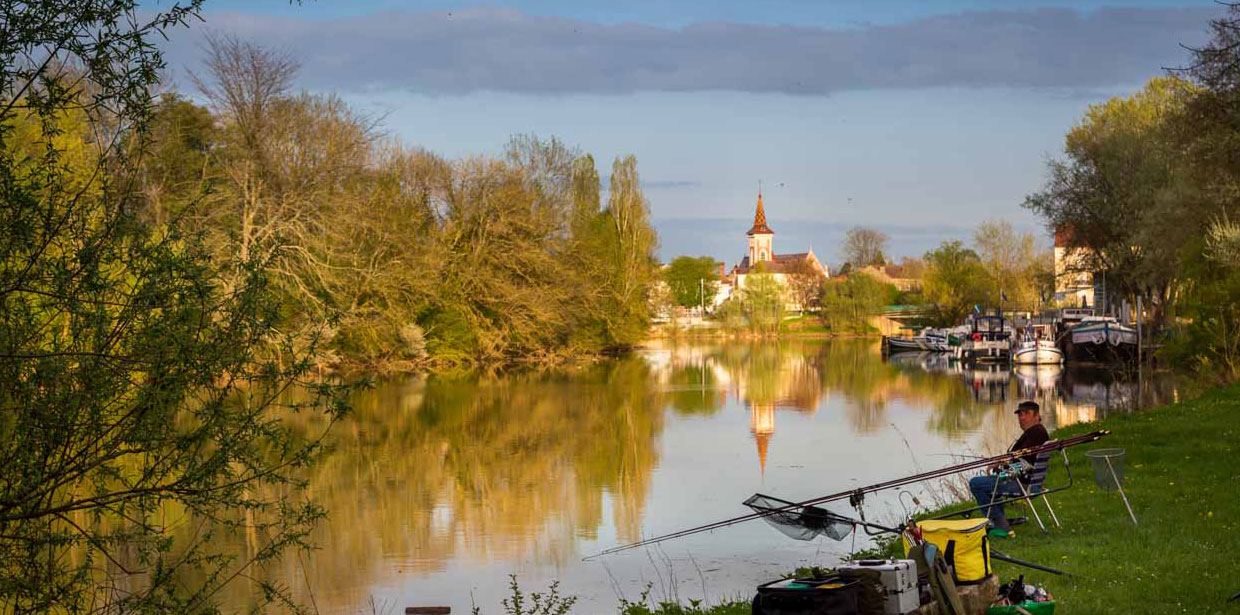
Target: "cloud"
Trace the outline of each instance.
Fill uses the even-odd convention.
[[[641,182],[643,188],[651,190],[666,190],[692,188],[702,187],[701,182],[694,180],[662,180],[644,181]]]
[[[644,190],[671,190],[693,188],[697,188],[702,186],[702,182],[695,180],[682,179],[662,180],[647,180],[643,179],[639,182]],[[600,184],[603,190],[605,191],[610,189],[611,175],[603,175],[600,179]]]
[[[345,90],[403,90],[429,94],[465,94],[484,90],[534,94],[731,91],[818,95],[854,90],[948,87],[1089,88],[1130,85],[1188,60],[1181,44],[1199,44],[1205,40],[1208,20],[1221,14],[1217,7],[1151,9],[1114,8],[1085,12],[1068,9],[963,12],[896,24],[845,29],[704,22],[676,29],[632,23],[603,24],[496,9],[417,13],[399,11],[323,20],[240,13],[207,14],[207,28],[230,32],[266,45],[285,48],[303,63],[303,83],[309,87]],[[193,66],[201,51],[200,28],[174,38],[168,47],[173,64]]]

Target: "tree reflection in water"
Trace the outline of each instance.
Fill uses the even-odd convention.
[[[659,441],[670,421],[728,422],[732,407],[748,411],[749,449],[725,452],[748,457],[766,474],[765,455],[779,448],[778,416],[792,412],[800,425],[838,417],[853,439],[889,433],[895,410],[917,416],[926,433],[946,442],[965,442],[979,450],[1001,450],[1015,437],[1011,408],[1018,399],[1038,399],[1051,428],[1168,400],[1180,392],[1174,379],[1159,376],[1138,382],[1136,375],[1096,370],[971,369],[932,355],[900,355],[884,361],[876,340],[782,341],[679,344],[648,348],[634,356],[581,369],[495,376],[411,377],[381,383],[353,399],[357,412],[334,428],[330,453],[309,475],[315,499],[329,511],[329,520],[315,532],[316,552],[253,571],[249,581],[229,587],[228,607],[245,607],[261,579],[293,586],[307,602],[312,588],[320,612],[354,612],[379,587],[399,587],[416,579],[458,582],[472,570],[535,568],[557,577],[576,564],[582,541],[630,542],[642,537],[656,469],[667,452]],[[658,469],[673,484],[686,468],[673,464]],[[253,550],[262,537],[238,540],[238,551]],[[311,434],[313,417],[294,416],[294,423]]]

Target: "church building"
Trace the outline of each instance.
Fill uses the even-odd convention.
[[[747,253],[738,265],[733,268],[728,277],[733,291],[743,291],[748,276],[760,272],[772,275],[784,288],[788,288],[788,276],[803,272],[815,273],[824,277],[829,277],[828,269],[820,261],[811,248],[807,252],[779,254],[775,253],[773,245],[774,231],[768,226],[761,193],[759,192],[753,225],[746,234],[748,239]],[[793,311],[799,311],[802,306],[789,304],[788,308]]]

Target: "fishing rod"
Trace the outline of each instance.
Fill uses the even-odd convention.
[[[1101,430],[1078,436],[1048,442],[1042,445],[980,459],[906,477],[840,492],[785,506],[739,516],[607,549],[582,559],[587,560],[610,554],[717,529],[779,513],[794,511],[803,507],[847,499],[857,505],[865,494],[876,492],[959,473],[1012,462],[1019,458],[1062,449],[1077,445],[1095,441],[1109,434],[1110,430]]]
[[[824,531],[824,525],[828,522],[852,526],[852,528],[863,527],[871,536],[887,533],[903,535],[909,530],[906,526],[892,527],[881,525],[861,519],[851,518],[819,507],[805,507],[797,516],[796,525],[819,532],[836,540],[843,540],[847,533],[831,534]],[[991,548],[989,552],[993,559],[1058,575],[1071,575],[1061,570],[1011,557]],[[770,510],[774,508],[765,503],[777,503],[781,506],[787,506],[792,503],[774,497],[761,494],[756,494],[744,503],[756,511]],[[785,522],[775,521],[773,516],[766,516],[766,520],[779,529]],[[800,537],[799,540],[808,540],[808,537]],[[872,534],[869,529],[879,530]]]
[[[994,559],[1007,562],[1012,564],[1030,568],[1037,570],[1046,572],[1057,575],[1075,576],[1076,575],[1049,567],[1011,557],[1006,555],[991,548],[989,552],[991,557]]]

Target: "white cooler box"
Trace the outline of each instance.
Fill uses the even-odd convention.
[[[871,575],[876,571],[883,587],[884,613],[890,615],[902,615],[913,612],[920,606],[918,589],[917,568],[914,560],[907,559],[903,560],[861,560],[852,564],[839,566],[840,574],[847,574],[846,571],[868,571]]]

